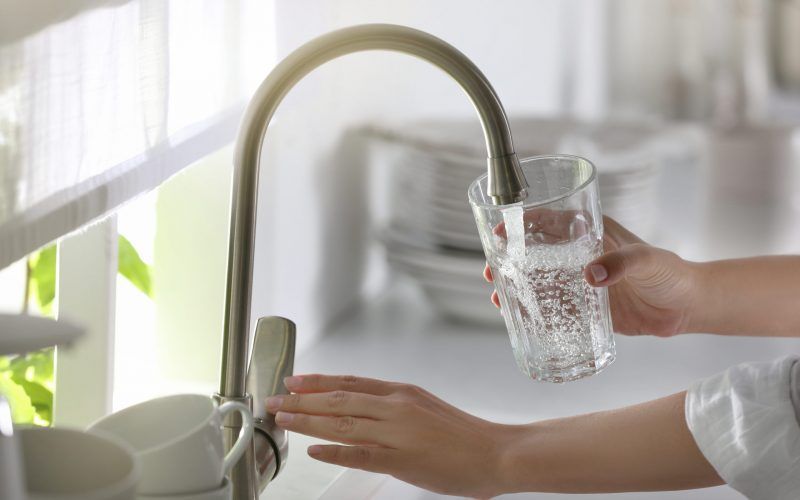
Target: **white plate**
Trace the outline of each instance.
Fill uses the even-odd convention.
[[[477,295],[445,287],[438,287],[427,284],[422,284],[422,288],[436,309],[448,317],[473,324],[478,324],[497,327],[499,331],[506,332],[502,328],[503,320],[499,310],[490,302],[490,294]]]
[[[84,330],[79,326],[64,320],[57,321],[40,317],[25,315],[0,314],[0,354],[21,354],[57,345],[68,345],[72,343],[82,335]]]

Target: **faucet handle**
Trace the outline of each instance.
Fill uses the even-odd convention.
[[[296,325],[290,320],[280,317],[266,317],[258,319],[246,382],[246,390],[252,397],[253,403],[255,459],[261,491],[278,473],[288,457],[288,437],[286,432],[276,426],[273,415],[267,413],[265,401],[268,396],[288,393],[282,380],[293,373],[296,337]]]
[[[296,335],[296,326],[290,319],[273,316],[258,319],[246,383],[247,391],[254,399],[254,417],[263,419],[268,416],[265,406],[265,399],[270,396],[289,393],[282,382],[285,377],[292,375],[294,362]]]

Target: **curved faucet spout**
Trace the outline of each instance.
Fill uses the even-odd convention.
[[[514,203],[524,198],[527,185],[514,150],[512,138],[504,109],[494,90],[484,75],[464,54],[445,42],[424,32],[396,25],[375,24],[345,28],[322,36],[302,46],[277,65],[257,90],[246,111],[236,144],[234,172],[222,367],[220,396],[230,398],[247,397],[245,388],[249,331],[259,166],[262,143],[272,116],[284,97],[294,85],[312,70],[330,60],[346,54],[369,50],[386,50],[406,53],[428,61],[446,72],[461,86],[477,110],[486,141],[489,193],[497,204]]]

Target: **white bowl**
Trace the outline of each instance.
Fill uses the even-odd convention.
[[[109,436],[99,436],[75,430],[59,428],[21,427],[18,431],[20,439],[29,500],[133,500],[140,473],[138,461],[128,446],[122,442]]]

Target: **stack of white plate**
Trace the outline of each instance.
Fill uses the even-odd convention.
[[[476,226],[467,196],[468,187],[486,169],[484,144],[480,126],[470,121],[418,123],[407,127],[372,129],[368,133],[386,152],[392,167],[389,221],[382,237],[391,266],[417,280],[435,307],[452,317],[475,322],[500,324],[501,317],[488,300],[492,287],[482,280],[482,271],[485,260]],[[653,226],[657,207],[657,190],[661,159],[659,143],[664,134],[649,126],[611,124],[589,127],[571,121],[524,119],[512,121],[516,149],[520,158],[553,153],[576,154],[587,157],[597,165],[602,210],[645,238]]]
[[[665,141],[672,137],[651,129],[625,124],[617,124],[613,126],[586,127],[564,135],[559,150],[590,159],[597,168],[599,190],[602,210],[604,214],[613,218],[634,233],[645,239],[650,237],[654,229],[657,215],[659,178],[667,157]]]
[[[479,158],[470,158],[444,154],[433,156],[429,152],[408,147],[396,160],[394,167],[395,181],[392,186],[391,227],[393,231],[414,234],[416,239],[424,238],[429,243],[462,250],[482,251],[472,211],[467,198],[467,187],[485,171],[485,163]]]
[[[391,219],[391,231],[406,233],[406,239],[416,240],[423,239],[429,244],[452,249],[474,251],[482,255],[481,245],[467,195],[468,186],[486,171],[485,147],[482,132],[476,121],[452,121],[448,122],[427,122],[416,124],[405,129],[372,131],[395,148],[392,158]],[[556,152],[560,143],[567,134],[577,127],[572,121],[526,119],[514,121],[515,145],[519,157],[523,158]]]
[[[420,239],[415,240],[411,235],[395,228],[391,228],[383,234],[382,239],[387,251],[387,259],[394,268],[410,276],[419,283],[432,305],[443,314],[453,319],[487,325],[499,325],[503,322],[498,310],[490,303],[490,297],[493,287],[481,278],[485,261],[482,253],[473,251],[462,251],[446,248],[439,248],[422,243]]]

